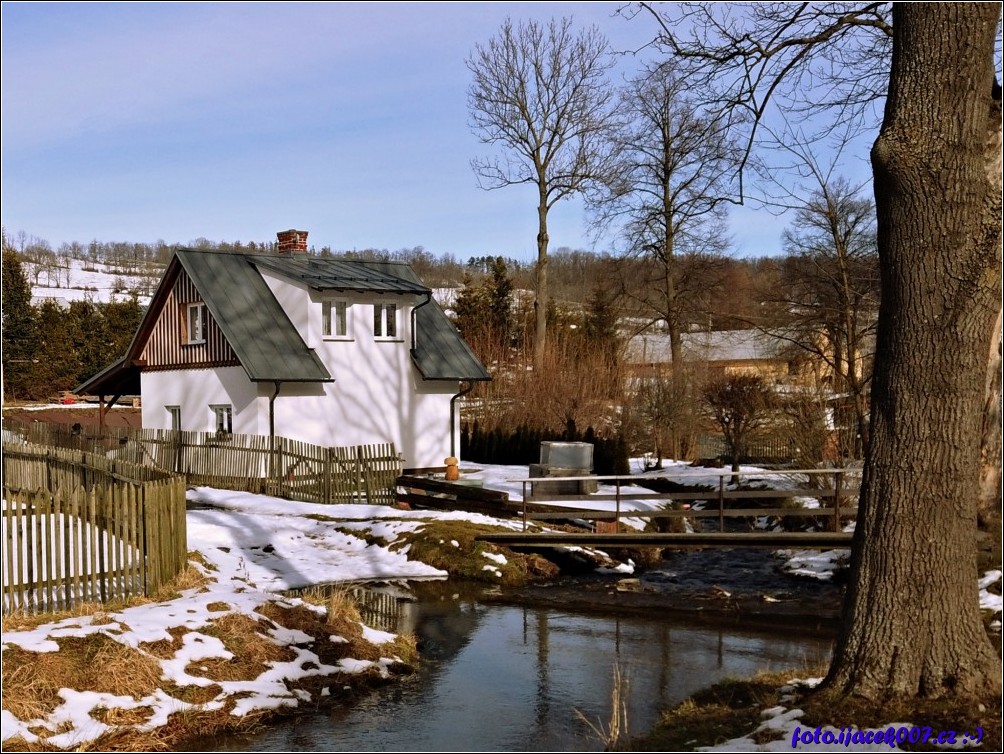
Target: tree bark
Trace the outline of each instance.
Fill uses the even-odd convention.
[[[533,346],[534,360],[534,367],[537,372],[543,369],[546,342],[548,295],[548,248],[549,238],[547,228],[547,218],[548,210],[546,184],[540,184],[540,196],[538,208],[537,261],[535,266],[536,288],[534,305],[535,315],[535,325]]]
[[[1001,694],[1001,662],[987,638],[977,602],[976,528],[981,427],[989,346],[1001,298],[1001,193],[987,175],[988,149],[1000,127],[1000,95],[994,79],[993,56],[999,4],[894,4],[894,45],[890,84],[882,128],[872,151],[882,286],[872,397],[871,426],[841,635],[825,688],[875,699],[898,697],[984,697]]]

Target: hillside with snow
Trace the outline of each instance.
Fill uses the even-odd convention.
[[[134,265],[112,264],[70,258],[66,260],[67,264],[34,270],[27,265],[26,273],[32,285],[32,303],[37,306],[48,300],[63,308],[73,301],[88,301],[94,303],[126,301],[135,293],[141,306],[147,306],[163,271],[162,267],[145,264]]]

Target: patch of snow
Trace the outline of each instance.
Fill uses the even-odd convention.
[[[507,558],[501,553],[481,552],[483,556],[493,561],[499,565],[506,565],[508,562]]]
[[[850,557],[850,549],[836,549],[824,551],[804,550],[784,550],[776,551],[776,555],[786,558],[786,562],[780,567],[783,571],[795,576],[818,579],[824,581],[832,580],[834,574],[848,564]]]
[[[990,570],[985,573],[978,583],[979,589],[979,602],[981,610],[987,610],[991,611],[995,614],[1004,611],[1004,596],[989,592],[988,587],[1001,580],[1004,575],[1001,570]]]
[[[388,643],[393,641],[397,638],[396,634],[371,628],[362,624],[362,638],[366,641],[372,644],[377,645]]]

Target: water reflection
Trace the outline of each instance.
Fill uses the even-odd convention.
[[[648,731],[659,712],[721,678],[747,676],[762,670],[801,667],[827,658],[830,640],[687,626],[650,618],[568,614],[556,610],[480,604],[468,595],[449,593],[436,596],[427,594],[409,608],[425,661],[418,675],[374,692],[350,708],[338,708],[285,721],[261,735],[217,742],[201,750],[236,751],[354,751],[603,750],[575,713],[579,710],[591,720],[609,720],[613,665],[618,664],[629,682],[628,720],[631,732]]]

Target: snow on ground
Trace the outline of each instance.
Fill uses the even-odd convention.
[[[529,466],[521,465],[493,465],[468,462],[461,462],[462,478],[482,481],[485,488],[508,493],[510,501],[517,502],[523,501],[523,484],[521,480],[529,479]],[[666,501],[633,496],[652,491],[639,486],[631,488],[622,488],[622,493],[628,496],[622,499],[620,506],[622,513],[634,510],[655,510],[661,508]],[[582,510],[587,509],[608,512],[613,512],[618,508],[615,500],[592,500],[584,499],[571,501],[546,501],[547,506],[566,507]],[[647,521],[639,518],[622,517],[621,522],[636,529],[643,529]],[[600,484],[596,495],[612,495],[616,493],[616,485]]]
[[[192,510],[188,514],[189,549],[199,550],[211,563],[237,572],[257,587],[273,591],[297,588],[325,582],[378,579],[446,577],[446,573],[407,558],[403,551],[393,551],[377,544],[367,544],[363,537],[384,539],[389,543],[418,529],[427,519],[461,521],[520,529],[522,524],[473,513],[460,512],[405,511],[387,506],[367,505],[328,505],[293,501],[257,494],[198,487],[189,491],[188,498],[191,503],[211,505],[213,509]]]
[[[164,678],[180,685],[209,685],[208,679],[185,671],[193,661],[230,657],[220,640],[202,631],[227,613],[239,613],[259,621],[263,633],[295,654],[293,661],[277,662],[253,681],[215,681],[222,691],[202,709],[220,709],[230,695],[245,694],[232,714],[243,715],[254,710],[294,707],[310,698],[303,690],[289,691],[285,682],[313,676],[374,670],[385,675],[393,657],[373,661],[345,659],[336,666],[325,665],[308,646],[306,634],[275,625],[255,610],[266,603],[303,604],[300,600],[277,596],[274,591],[341,581],[443,577],[445,573],[372,541],[377,538],[390,542],[435,518],[521,528],[522,524],[464,512],[405,511],[383,506],[310,504],[260,495],[198,487],[189,492],[189,502],[213,506],[188,512],[189,550],[198,550],[210,566],[201,569],[213,579],[204,591],[189,589],[177,599],[105,613],[97,624],[92,616],[75,617],[3,635],[3,651],[13,646],[36,652],[58,651],[55,639],[100,634],[135,648],[148,641],[171,640],[170,628],[186,628],[181,647],[171,657],[159,660]],[[82,747],[110,729],[91,715],[99,708],[149,708],[154,712],[142,728],[148,730],[165,724],[171,713],[192,707],[160,690],[140,700],[65,688],[59,693],[64,702],[47,718],[22,722],[5,709],[0,720],[3,741],[20,734],[30,743],[38,739],[28,728],[56,731],[46,743],[63,748]],[[724,743],[706,751],[790,751],[801,711],[781,707],[766,711],[761,729],[778,732],[779,740],[760,745],[746,737]],[[479,470],[466,476],[482,478],[487,486],[520,494],[522,486],[509,480],[527,477],[528,467],[463,464]],[[980,607],[1000,612],[1002,599],[986,589],[1003,577],[1001,571],[989,571],[980,581]],[[817,552],[818,562],[804,564],[806,569],[823,574],[836,555]],[[393,635],[364,627],[364,637],[378,646],[392,640]],[[504,565],[504,556],[485,555],[493,564]],[[601,510],[611,510],[609,501],[596,501]],[[658,505],[658,501],[635,501],[631,505]],[[799,744],[798,748],[845,747]],[[875,750],[894,750],[887,744],[877,744]],[[497,570],[490,562],[484,569]]]
[[[188,512],[188,547],[201,553],[209,567],[196,566],[213,579],[205,591],[189,589],[177,599],[105,613],[97,624],[91,616],[69,618],[24,631],[4,632],[3,650],[13,647],[35,652],[53,652],[59,649],[55,639],[100,634],[137,649],[143,643],[171,639],[170,628],[186,628],[181,647],[169,659],[159,659],[163,678],[181,686],[218,684],[223,690],[201,709],[220,709],[230,695],[245,694],[232,714],[240,716],[257,709],[294,707],[306,700],[303,691],[288,691],[286,682],[319,675],[375,671],[385,676],[394,657],[374,661],[346,659],[335,666],[325,665],[308,646],[309,636],[271,623],[255,609],[272,600],[288,605],[306,604],[299,599],[280,597],[273,592],[315,584],[372,579],[445,578],[445,573],[378,544],[367,544],[363,537],[379,537],[391,541],[433,519],[454,520],[518,527],[483,515],[458,512],[403,511],[383,506],[310,504],[251,494],[204,488],[189,490],[189,502],[215,505],[216,509],[195,509]],[[28,728],[60,731],[46,742],[67,749],[85,745],[111,729],[90,715],[100,707],[130,709],[148,706],[154,713],[140,729],[147,730],[165,724],[169,715],[191,706],[160,690],[141,700],[64,688],[60,693],[63,703],[45,719],[21,721],[4,709],[2,716],[2,741],[19,734],[31,743],[38,739]],[[277,663],[252,681],[212,681],[185,671],[193,661],[231,657],[220,640],[202,631],[228,613],[238,613],[257,620],[263,633],[295,653],[295,659]],[[394,635],[364,627],[364,638],[377,645],[386,644]],[[359,538],[340,531],[340,527],[359,533]]]
[[[155,276],[143,275],[141,271],[117,265],[110,265],[71,259],[69,269],[62,268],[49,274],[43,270],[39,277],[40,285],[32,285],[32,297],[37,300],[48,299],[71,301],[83,300],[98,303],[130,300],[129,291],[134,289],[140,292],[138,299],[140,306],[147,306],[151,298],[150,294],[160,278],[162,270],[157,270]]]

